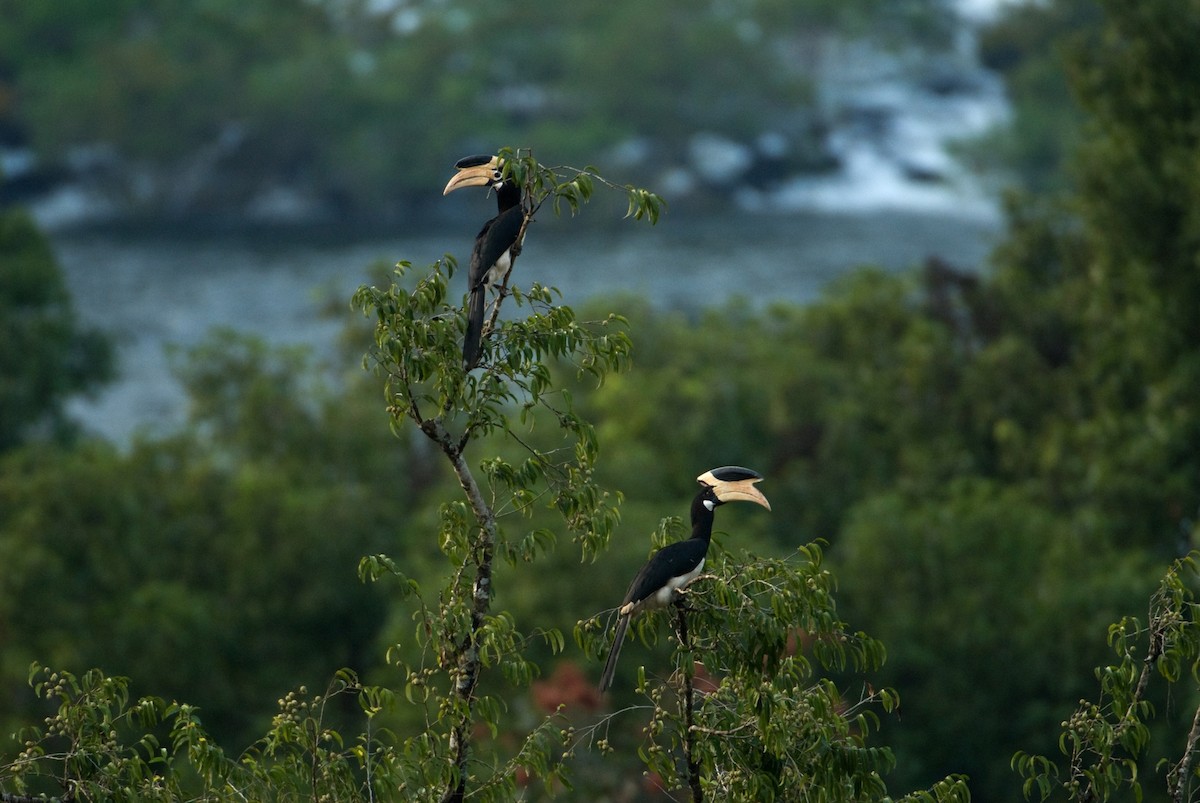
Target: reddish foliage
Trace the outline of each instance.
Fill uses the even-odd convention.
[[[533,702],[538,709],[546,713],[551,713],[557,710],[560,705],[570,708],[577,708],[590,713],[600,707],[601,698],[595,686],[575,662],[565,661],[558,664],[548,678],[534,682],[531,687]]]
[[[709,673],[702,662],[696,661],[693,667],[693,687],[695,691],[700,694],[708,694],[717,690],[719,686],[719,680]]]

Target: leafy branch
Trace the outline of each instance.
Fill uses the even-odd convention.
[[[835,613],[832,575],[823,567],[820,544],[806,545],[788,559],[769,559],[746,554],[736,557],[712,544],[706,573],[694,579],[673,611],[675,647],[671,675],[653,680],[640,671],[637,692],[648,700],[650,715],[639,754],[648,771],[662,778],[669,788],[687,788],[693,800],[802,800],[819,788],[822,800],[847,801],[887,798],[883,775],[894,765],[890,750],[867,746],[867,739],[879,724],[874,709],[895,710],[899,701],[894,690],[870,688],[864,699],[850,705],[829,673],[866,672],[876,669],[884,659],[883,645],[862,633],[850,631]],[[601,616],[579,622],[574,633],[584,652],[599,654],[608,646]],[[905,799],[933,801],[969,800],[964,780],[953,777]],[[671,613],[659,610],[643,616],[632,628],[645,643],[655,642],[657,629]],[[666,538],[682,525],[674,518],[663,520],[657,538]]]
[[[1117,663],[1097,669],[1100,690],[1096,702],[1082,700],[1073,714],[1063,722],[1058,746],[1067,760],[1065,771],[1049,757],[1019,752],[1012,758],[1012,765],[1025,779],[1023,788],[1026,798],[1049,799],[1056,789],[1065,793],[1069,800],[1087,803],[1106,801],[1128,789],[1139,800],[1143,794],[1138,762],[1145,756],[1151,740],[1150,724],[1155,710],[1146,695],[1155,673],[1171,685],[1181,681],[1184,667],[1191,666],[1194,679],[1200,662],[1200,625],[1196,620],[1197,605],[1186,578],[1197,576],[1197,552],[1174,562],[1151,597],[1145,627],[1135,617],[1126,617],[1109,627],[1108,641],[1118,658]],[[1170,800],[1179,803],[1190,799],[1188,791],[1193,778],[1192,765],[1200,734],[1200,707],[1197,708],[1179,760],[1169,768],[1165,780]]]
[[[390,288],[363,287],[355,294],[354,305],[375,317],[375,343],[370,359],[384,380],[386,403],[395,429],[409,423],[427,436],[445,457],[461,489],[464,502],[443,504],[438,545],[458,567],[435,605],[421,607],[417,637],[425,641],[448,685],[424,685],[441,723],[447,723],[446,752],[428,745],[427,736],[409,746],[419,747],[424,766],[440,767],[428,781],[443,786],[442,801],[462,800],[470,779],[471,740],[478,714],[493,729],[498,703],[479,694],[480,677],[487,666],[497,665],[514,678],[531,678],[536,668],[520,655],[525,640],[507,616],[492,614],[494,560],[498,551],[507,558],[531,560],[554,544],[553,534],[543,529],[511,542],[498,523],[498,511],[510,510],[530,514],[534,500],[545,500],[559,515],[580,546],[586,560],[604,546],[617,520],[620,497],[600,489],[592,479],[599,446],[592,425],[575,413],[569,394],[552,387],[551,363],[566,363],[598,382],[627,363],[631,345],[619,315],[589,324],[579,323],[570,307],[554,304],[554,291],[535,283],[525,291],[509,285],[509,275],[504,276],[483,331],[483,348],[477,371],[464,371],[456,355],[466,325],[464,308],[448,303],[448,285],[457,265],[449,256],[436,263],[409,290],[402,287],[412,266],[401,262]],[[590,169],[569,174],[539,165],[527,149],[500,151],[506,176],[522,188],[524,214],[519,241],[546,202],[558,212],[564,204],[574,213],[591,198],[594,180],[615,187]],[[504,436],[528,455],[518,464],[497,456],[482,462],[482,482],[464,455],[472,443],[493,433]],[[571,446],[544,450],[523,435],[540,418],[549,418]],[[628,188],[634,217],[657,220],[662,201],[647,191]],[[523,316],[500,322],[500,309],[507,298],[530,311]],[[562,636],[554,632],[546,639],[556,651],[562,647]],[[409,675],[429,678],[426,669],[409,668]],[[495,786],[486,779],[475,790],[482,793]],[[561,770],[543,767],[553,777]]]

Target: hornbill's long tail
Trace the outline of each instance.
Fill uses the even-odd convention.
[[[477,363],[481,354],[482,334],[485,309],[486,287],[482,282],[471,288],[468,309],[467,326],[463,344],[463,365],[465,371],[470,371]]]
[[[608,690],[611,686],[617,662],[627,629],[630,623],[631,614],[621,616],[615,629],[614,639],[599,684],[599,689],[602,693]]]

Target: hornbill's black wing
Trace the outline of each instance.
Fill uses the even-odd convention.
[[[477,236],[469,267],[468,284],[470,295],[468,306],[468,318],[463,350],[463,361],[466,371],[472,369],[480,357],[486,291],[488,286],[502,281],[511,264],[511,250],[517,242],[523,221],[523,213],[519,205],[506,210],[487,222]]]

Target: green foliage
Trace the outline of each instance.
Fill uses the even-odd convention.
[[[984,711],[998,699],[1022,702],[993,725],[1005,743],[1026,746],[1026,758],[1051,751],[1046,735],[1065,713],[1033,699],[1079,699],[1082,693],[1051,657],[1058,653],[1079,667],[1092,664],[1084,630],[1042,632],[1048,614],[1076,611],[1098,632],[1097,614],[1108,621],[1131,606],[1135,588],[1150,581],[1148,564],[1191,548],[1200,468],[1195,452],[1196,396],[1181,389],[1196,386],[1196,210],[1195,162],[1198,72],[1188,59],[1200,19],[1194,3],[1103,3],[1104,22],[1092,45],[1072,52],[1072,84],[1088,116],[1085,141],[1076,156],[1077,191],[1059,201],[1013,207],[1013,230],[995,258],[995,274],[981,282],[983,304],[966,321],[967,362],[959,375],[979,379],[961,386],[965,407],[985,428],[994,460],[976,465],[987,480],[897,491],[867,503],[839,546],[857,544],[842,574],[850,611],[880,625],[879,635],[894,647],[891,680],[906,689],[906,703],[923,702],[937,724],[970,693],[979,695],[969,722],[911,750],[929,759],[945,750],[934,772],[948,764],[967,771],[986,788],[998,788],[1002,770],[995,766],[983,773],[963,763],[979,751],[956,747],[980,732]],[[1068,729],[1086,757],[1087,778],[1069,770],[1058,781],[1074,784],[1079,795],[1131,795],[1131,781],[1144,785],[1159,756],[1175,756],[1185,728],[1156,695],[1153,726],[1141,702],[1131,713],[1140,724],[1121,725],[1127,706],[1109,707],[1110,679],[1101,701],[1081,707]],[[931,666],[933,643],[959,643],[954,655],[980,650],[981,658],[964,660],[972,688],[946,695],[945,681],[919,688]],[[947,593],[937,610],[964,614],[959,625],[945,628],[930,610],[930,588]],[[1042,759],[1025,758],[1021,768],[1043,794],[1049,770]],[[1023,671],[999,673],[1012,649],[1018,650]],[[976,575],[969,567],[984,554],[995,576]],[[1156,753],[1141,750],[1156,728],[1162,733]],[[911,767],[902,738],[896,738],[901,768]],[[877,557],[882,552],[905,557],[885,567]],[[865,560],[871,571],[859,580],[856,565]],[[905,632],[889,629],[888,612]],[[889,593],[871,589],[886,578]]]
[[[200,729],[194,708],[146,696],[130,703],[128,680],[91,670],[81,676],[32,665],[28,680],[36,695],[55,707],[42,726],[26,727],[19,736],[24,747],[15,760],[0,769],[0,786],[15,789],[14,799],[46,799],[32,796],[60,793],[61,799],[179,801],[191,798],[187,776],[178,770],[184,761],[210,789],[220,789],[223,777],[230,771],[229,762]],[[154,732],[161,725],[167,728],[164,739]]]
[[[62,440],[72,435],[72,427],[62,410],[69,396],[94,389],[112,375],[112,354],[109,342],[99,334],[79,327],[63,279],[46,239],[37,230],[31,219],[19,210],[0,211],[0,453],[13,448],[41,431]]]
[[[1090,117],[1089,139],[1079,154],[1081,182],[1080,215],[1095,251],[1089,277],[1092,290],[1083,316],[1089,324],[1107,324],[1094,334],[1096,350],[1110,358],[1096,365],[1101,392],[1121,402],[1151,383],[1155,391],[1176,399],[1174,368],[1193,375],[1192,347],[1200,334],[1200,324],[1192,313],[1200,293],[1200,279],[1196,275],[1199,229],[1194,201],[1200,194],[1200,182],[1194,170],[1200,117],[1200,67],[1190,59],[1190,46],[1200,29],[1200,7],[1153,1],[1133,7],[1107,2],[1103,46],[1079,54],[1076,82]],[[1121,365],[1111,355],[1117,342],[1123,344]]]
[[[1003,173],[1026,191],[1041,193],[1062,191],[1071,184],[1070,158],[1082,139],[1083,114],[1076,96],[1072,91],[1065,66],[1069,53],[1090,45],[1096,36],[1101,16],[1096,0],[1056,0],[1044,3],[1014,4],[981,32],[979,46],[982,63],[1004,75],[1006,90],[1013,106],[1010,123],[966,147],[975,163]]]
[[[277,355],[256,341],[223,334],[195,349],[193,360],[222,353],[227,367],[214,371],[215,362],[181,367],[183,374],[201,376],[214,404],[196,395],[196,434],[134,444],[125,453],[95,442],[70,450],[38,448],[13,451],[0,462],[0,560],[7,568],[0,597],[0,671],[7,696],[16,693],[33,659],[61,666],[99,666],[109,673],[145,677],[152,694],[190,700],[204,709],[207,728],[222,742],[237,743],[260,731],[282,686],[319,682],[340,665],[363,666],[375,645],[383,610],[383,594],[353,582],[360,555],[379,551],[402,533],[407,498],[388,478],[407,473],[409,461],[397,448],[360,449],[352,434],[378,431],[387,419],[362,413],[361,405],[311,391],[301,398],[293,368],[304,369],[295,354]],[[5,708],[4,729],[32,713],[28,705]]]
[[[1011,387],[1008,380],[1042,368],[1039,355],[1007,340],[987,344],[985,326],[1007,308],[996,308],[973,276],[951,272],[900,276],[865,269],[828,288],[821,302],[804,308],[777,305],[759,313],[739,299],[705,311],[694,321],[631,303],[628,317],[634,330],[652,332],[637,353],[634,372],[609,382],[586,399],[603,439],[631,444],[613,459],[618,475],[653,461],[665,478],[689,476],[684,457],[694,455],[710,465],[751,448],[771,470],[781,502],[777,539],[786,545],[838,532],[856,501],[893,485],[934,486],[967,472],[995,472],[1017,477],[1024,468],[1000,438],[1001,433],[1036,426],[1046,411],[1041,402],[1053,396],[1053,384],[1033,389]]]
[[[1096,640],[1113,614],[1139,599],[1152,570],[1128,553],[1099,549],[1073,534],[1068,523],[1040,503],[1030,489],[965,477],[937,491],[910,494],[897,490],[859,502],[838,541],[838,553],[845,614],[865,623],[889,646],[889,664],[872,678],[904,689],[905,712],[900,721],[884,721],[882,736],[895,750],[900,781],[915,784],[949,768],[970,775],[975,790],[1002,790],[1012,783],[1006,755],[1033,744],[1050,750],[1052,729],[1062,719],[1061,701],[1077,699],[1086,692],[1086,668],[1102,658]],[[991,715],[999,698],[1007,701],[1002,715]]]
[[[1129,616],[1109,627],[1108,642],[1118,662],[1097,669],[1099,688],[1095,701],[1081,700],[1078,708],[1063,724],[1058,746],[1067,763],[1063,767],[1047,756],[1017,751],[1011,764],[1025,779],[1024,792],[1027,799],[1047,800],[1059,793],[1064,799],[1076,801],[1104,801],[1112,799],[1142,799],[1145,780],[1139,769],[1151,746],[1152,726],[1156,711],[1150,696],[1150,684],[1156,678],[1170,687],[1181,683],[1188,669],[1194,681],[1200,660],[1200,624],[1196,620],[1195,582],[1197,573],[1196,552],[1174,563],[1151,598],[1146,623]],[[1200,707],[1177,763],[1159,762],[1159,769],[1166,767],[1165,783],[1168,799],[1179,802],[1193,798],[1197,775],[1192,765],[1200,734]],[[1196,705],[1192,694],[1188,704]]]
[[[1196,201],[1200,193],[1191,165],[1196,151],[1200,72],[1186,56],[1200,26],[1200,11],[1192,4],[1152,2],[1130,7],[1120,3],[1104,3],[1105,21],[1097,45],[1074,54],[1073,83],[1089,116],[1086,142],[1076,156],[1079,190],[1066,201],[1072,216],[1018,229],[1008,250],[1001,253],[996,283],[1014,309],[1028,302],[1030,288],[1045,296],[1032,304],[1041,325],[1039,348],[1067,381],[1061,385],[1056,414],[1040,429],[1043,455],[1034,468],[1062,491],[1062,504],[1094,511],[1086,526],[1114,541],[1144,543],[1172,556],[1181,519],[1196,507],[1194,491],[1200,481],[1200,461],[1188,444],[1195,441],[1198,416],[1193,388],[1198,375],[1194,344],[1200,339],[1195,310],[1200,303],[1197,263]]]
[[[860,696],[847,698],[829,673],[860,675],[879,668],[885,655],[882,643],[850,628],[836,614],[831,573],[823,567],[821,547],[814,542],[785,559],[762,558],[746,552],[737,557],[714,546],[705,573],[687,588],[682,605],[643,616],[634,630],[652,639],[664,620],[673,620],[676,645],[670,674],[640,672],[637,691],[648,703],[613,715],[592,728],[591,739],[608,732],[620,717],[647,709],[650,715],[638,753],[650,773],[662,779],[667,790],[691,786],[710,799],[848,801],[885,798],[884,776],[893,767],[892,751],[867,744],[879,723],[877,711],[891,712],[900,702],[894,690],[863,686]],[[587,654],[601,656],[609,648],[603,619],[596,617],[578,623],[575,637]],[[950,779],[912,799],[969,800],[966,787],[960,780]],[[606,735],[596,742],[601,750],[612,750]]]

